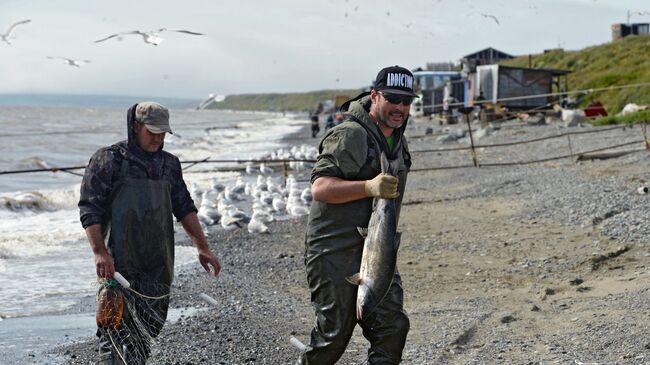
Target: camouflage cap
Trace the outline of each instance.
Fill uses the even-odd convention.
[[[169,112],[167,108],[156,102],[142,102],[137,105],[135,112],[135,117],[136,121],[143,123],[150,132],[155,134],[166,133],[172,133],[169,122]]]

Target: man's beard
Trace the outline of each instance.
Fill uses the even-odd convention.
[[[385,113],[383,109],[381,108],[380,107],[379,114],[379,121],[387,127],[396,129],[401,127],[404,123],[407,117],[408,117],[408,113],[403,113],[400,111],[395,110],[391,112]],[[397,113],[401,114],[401,119],[396,125],[396,122],[391,121],[391,114],[397,114]]]

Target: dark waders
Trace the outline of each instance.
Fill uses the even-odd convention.
[[[114,260],[116,271],[120,272],[131,284],[131,288],[140,293],[154,298],[168,294],[173,277],[174,249],[173,221],[169,182],[165,180],[136,179],[127,177],[129,160],[125,158],[120,173],[121,178],[115,184],[111,201],[111,218],[108,228],[107,247]],[[106,329],[99,329],[100,344],[98,364],[122,364],[121,358],[112,350],[112,341],[117,345],[128,364],[144,364],[150,353],[149,344],[143,337],[156,337],[162,329],[167,313],[169,298],[141,301],[137,294],[125,291],[125,296],[138,299],[135,303],[145,303],[149,305],[137,306],[127,299],[122,325],[129,334],[126,343],[116,343],[124,338],[108,338]]]
[[[313,305],[316,312],[316,325],[311,334],[311,348],[303,354],[299,363],[305,365],[330,365],[336,363],[345,350],[356,325],[359,324],[363,330],[363,335],[370,343],[368,354],[368,364],[399,364],[409,328],[409,320],[403,309],[403,292],[399,273],[395,273],[393,282],[385,298],[365,321],[357,321],[355,308],[356,304],[358,287],[347,282],[346,278],[359,271],[363,246],[359,246],[340,250],[334,249],[326,253],[308,253],[306,258],[308,281]]]

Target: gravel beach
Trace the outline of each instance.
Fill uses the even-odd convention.
[[[399,230],[403,232],[398,263],[405,291],[405,306],[412,322],[403,358],[403,364],[650,364],[650,339],[644,336],[650,329],[650,249],[646,240],[650,231],[650,194],[640,195],[636,188],[649,185],[650,163],[647,152],[630,153],[620,157],[576,163],[576,157],[525,165],[474,167],[455,169],[428,169],[473,164],[469,151],[417,152],[427,150],[466,146],[465,142],[442,143],[440,135],[462,129],[463,125],[440,126],[425,118],[413,118],[407,131],[415,169],[409,176]],[[167,324],[154,346],[150,364],[292,364],[299,354],[288,342],[291,335],[307,343],[314,320],[306,280],[303,258],[306,217],[272,222],[269,235],[253,235],[244,230],[234,233],[215,228],[208,231],[211,247],[221,259],[223,271],[217,279],[210,278],[196,265],[176,273],[172,294],[172,307],[185,309],[179,320]],[[483,164],[526,161],[564,155],[642,139],[641,127],[636,126],[497,148],[477,148],[478,160]],[[568,132],[606,129],[602,127],[564,128],[558,125],[528,126],[519,121],[501,124],[474,143],[485,145],[533,139]],[[96,340],[90,332],[88,338],[51,350],[63,356],[67,364],[89,364],[96,355]],[[339,364],[363,364],[368,346],[358,328]],[[317,144],[306,129],[286,139],[287,145]],[[210,306],[197,297],[203,292],[216,299],[219,306]],[[621,149],[644,147],[642,142]],[[309,178],[305,172],[299,179]]]

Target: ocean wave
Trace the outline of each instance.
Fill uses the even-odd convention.
[[[11,195],[5,194],[0,196],[0,209],[17,212],[26,210],[37,211],[53,211],[63,209],[71,209],[76,207],[79,197],[79,184],[74,187],[66,189],[47,191],[21,192]]]
[[[45,161],[45,160],[41,158],[36,156],[32,156],[32,157],[27,158],[20,161],[19,162],[17,167],[20,169],[37,169],[41,168],[46,169],[52,168],[52,166]]]
[[[10,210],[15,211],[26,209],[35,210],[48,210],[49,205],[48,204],[47,199],[43,194],[36,192],[29,193],[21,193],[12,197],[4,196],[0,198],[0,207]]]

